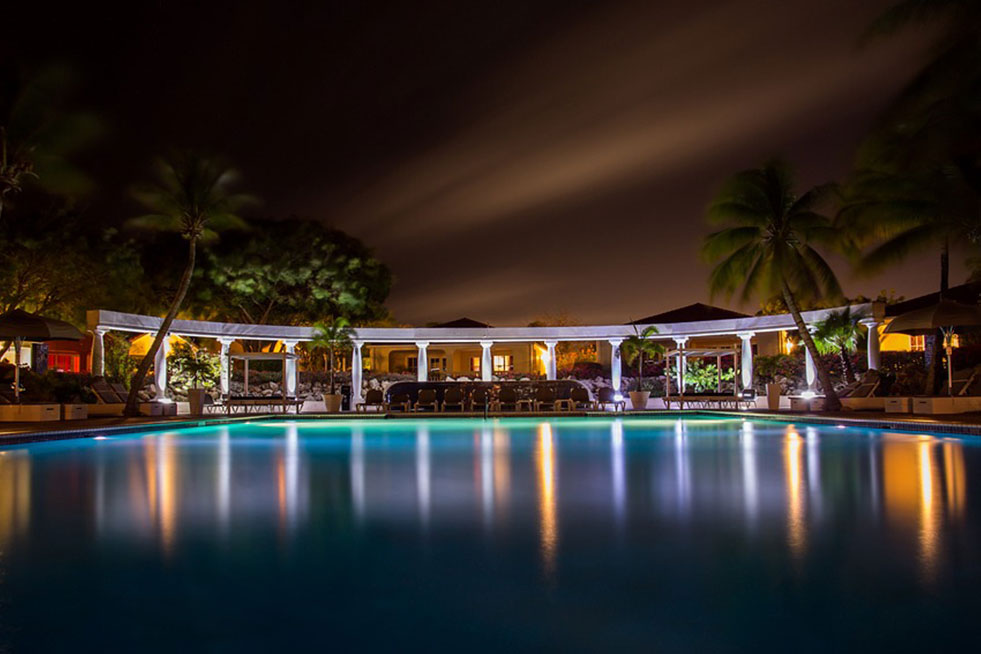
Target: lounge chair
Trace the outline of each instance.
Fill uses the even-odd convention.
[[[596,409],[596,403],[590,398],[588,389],[579,387],[581,388],[574,388],[570,393],[570,399],[573,409],[593,410]]]
[[[374,408],[379,411],[388,411],[389,405],[384,400],[384,393],[379,389],[370,389],[366,392],[363,403],[357,405],[356,412],[367,412],[368,408]]]
[[[881,383],[877,372],[869,371],[859,380],[848,385],[838,393],[843,408],[855,410],[885,410],[885,398],[873,396]]]
[[[532,409],[536,412],[542,411],[544,406],[551,411],[556,411],[556,398],[554,390],[552,388],[545,386],[541,386],[536,391]]]
[[[515,389],[507,386],[502,386],[493,405],[493,410],[500,412],[503,411],[516,411],[518,406],[518,398]]]
[[[388,404],[388,409],[390,413],[396,409],[403,412],[411,412],[411,401],[409,395],[404,393],[397,393],[390,396]]]
[[[486,405],[489,410],[494,406],[491,390],[485,387],[477,387],[471,392],[468,405],[470,411],[482,411]]]
[[[443,412],[454,408],[461,412],[464,412],[465,397],[461,388],[456,386],[445,389],[444,398],[440,410]]]
[[[437,399],[435,389],[420,389],[418,393],[417,400],[413,406],[413,410],[417,412],[430,409],[434,412],[439,411],[439,405]]]
[[[598,410],[604,410],[608,406],[612,406],[614,411],[625,411],[625,401],[622,399],[616,399],[616,394],[614,389],[607,387],[599,389],[597,395],[597,399],[595,405]]]
[[[981,411],[981,397],[972,394],[972,389],[978,377],[977,369],[968,369],[953,373],[950,385],[945,381],[939,396],[913,397],[911,402],[913,414],[939,414],[960,413]]]

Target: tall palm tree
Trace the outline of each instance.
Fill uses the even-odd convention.
[[[792,172],[784,162],[770,160],[760,168],[742,171],[731,177],[708,207],[708,220],[725,227],[705,237],[703,254],[707,260],[716,264],[710,275],[709,286],[712,294],[725,293],[730,296],[739,291],[741,301],[746,301],[752,296],[770,297],[780,292],[797,327],[801,340],[813,358],[825,397],[826,410],[839,410],[841,405],[832,384],[829,372],[822,362],[811,334],[801,315],[797,299],[815,300],[824,297],[836,298],[842,295],[839,283],[832,269],[812,243],[832,244],[837,242],[837,235],[829,219],[817,211],[833,190],[833,185],[819,186],[799,196],[795,192]]]
[[[67,112],[65,106],[73,86],[74,76],[70,70],[61,66],[48,66],[27,79],[8,67],[0,71],[0,219],[13,198],[32,180],[47,191],[62,194],[80,194],[90,189],[92,181],[68,162],[67,157],[93,142],[102,131],[100,122],[90,114]]]
[[[316,324],[314,337],[310,344],[312,350],[321,352],[324,358],[325,368],[329,373],[329,382],[330,394],[334,394],[335,384],[335,376],[334,365],[338,352],[352,346],[352,339],[354,332],[346,318],[338,316],[338,318]],[[351,392],[359,392],[358,388]]]
[[[825,319],[817,323],[813,336],[818,351],[823,354],[837,353],[840,358],[844,380],[849,383],[857,379],[850,357],[856,350],[861,332],[859,318],[851,313],[850,307],[846,307],[842,310],[830,312]]]
[[[846,186],[839,218],[839,227],[851,233],[860,271],[874,272],[905,259],[913,251],[935,248],[939,253],[941,297],[948,290],[951,249],[966,251],[972,262],[981,250],[981,42],[981,4],[975,0],[902,0],[885,11],[871,26],[866,37],[888,36],[914,23],[939,23],[938,35],[927,62],[893,100],[864,141],[857,156],[856,170]],[[934,340],[933,363],[928,372],[926,393],[934,392],[940,360],[940,342]]]
[[[238,213],[254,200],[249,196],[232,192],[239,174],[221,161],[195,152],[180,152],[168,159],[156,162],[156,183],[134,189],[134,196],[150,213],[131,219],[128,224],[136,228],[177,233],[188,242],[187,260],[175,294],[152,344],[138,366],[129,394],[125,411],[125,415],[138,415],[138,393],[155,358],[185,298],[194,270],[198,245],[211,243],[217,239],[218,232],[229,229],[242,229],[247,226]]]
[[[644,373],[643,375],[645,354],[650,359],[664,351],[663,345],[653,340],[653,336],[660,332],[653,324],[641,331],[635,326],[635,334],[628,336],[620,346],[629,366],[638,361],[638,372],[637,391],[643,391]]]

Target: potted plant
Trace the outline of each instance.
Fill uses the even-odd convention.
[[[628,365],[632,365],[636,360],[638,364],[638,376],[629,393],[632,408],[638,410],[646,408],[650,395],[650,387],[645,383],[644,372],[644,364],[645,356],[652,358],[664,350],[663,346],[651,338],[659,332],[655,326],[649,326],[642,331],[635,326],[635,334],[625,339],[621,346],[621,350],[627,361]]]
[[[214,385],[214,379],[219,372],[220,362],[216,356],[182,343],[177,346],[172,356],[173,365],[177,370],[175,377],[189,379],[189,385],[186,392],[189,405],[189,411],[191,415],[198,416],[203,415],[205,398],[207,388]]]
[[[325,366],[329,376],[328,385],[328,392],[323,394],[326,413],[335,413],[341,411],[342,395],[336,392],[334,372],[334,363],[338,352],[351,347],[353,331],[348,320],[344,316],[327,322],[316,323],[314,338],[311,343],[312,349],[320,351],[323,355]],[[352,389],[352,392],[360,392],[360,389]]]

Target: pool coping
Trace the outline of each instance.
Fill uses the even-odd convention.
[[[618,412],[600,411],[550,412],[519,414],[511,413],[492,413],[485,416],[490,419],[565,418],[601,418],[620,417],[626,418],[679,417],[717,417],[761,420],[791,424],[802,423],[841,426],[919,433],[945,434],[963,436],[981,436],[981,424],[938,420],[934,418],[904,419],[900,418],[876,418],[804,413],[779,413],[775,412],[708,410],[651,410]],[[33,443],[121,434],[154,432],[248,422],[286,419],[306,421],[319,420],[357,420],[483,418],[484,413],[446,413],[390,414],[378,413],[337,414],[315,413],[201,417],[142,422],[118,425],[86,426],[75,429],[65,428],[18,432],[0,436],[0,447]]]

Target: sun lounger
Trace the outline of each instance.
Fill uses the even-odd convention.
[[[417,412],[430,409],[434,412],[439,411],[439,405],[437,399],[435,389],[419,389],[417,400],[413,406],[413,410]]]
[[[505,411],[517,411],[519,401],[516,392],[513,388],[506,386],[502,386],[493,405],[493,410],[498,412]]]
[[[599,389],[595,405],[598,410],[604,410],[608,406],[612,406],[614,411],[625,411],[625,400],[621,399],[616,399],[616,394],[613,388],[606,387]]]
[[[481,411],[486,407],[491,410],[494,404],[490,389],[483,387],[476,387],[470,395],[468,405],[470,411]]]
[[[597,404],[590,398],[588,390],[585,388],[575,388],[570,393],[570,401],[573,409],[594,410],[597,408]]]
[[[880,384],[877,373],[869,372],[862,379],[847,386],[838,393],[843,408],[854,410],[885,410],[885,398],[873,396]]]
[[[540,412],[544,409],[551,411],[556,410],[556,400],[555,393],[551,388],[544,386],[537,388],[533,404],[533,410],[536,412]]]
[[[370,389],[366,392],[363,403],[357,405],[356,412],[367,412],[369,408],[373,408],[378,411],[388,411],[389,405],[384,400],[384,393],[379,389]]]
[[[411,401],[408,394],[401,393],[397,393],[390,396],[388,406],[389,413],[395,411],[396,409],[403,412],[411,412]]]
[[[911,409],[914,414],[942,414],[961,413],[981,411],[981,397],[971,394],[978,377],[976,369],[968,369],[953,373],[950,385],[945,381],[940,395],[936,396],[911,397]]]
[[[463,413],[464,408],[465,398],[462,389],[458,387],[450,387],[445,390],[444,394],[444,398],[439,411],[445,412],[449,409],[455,409]]]

